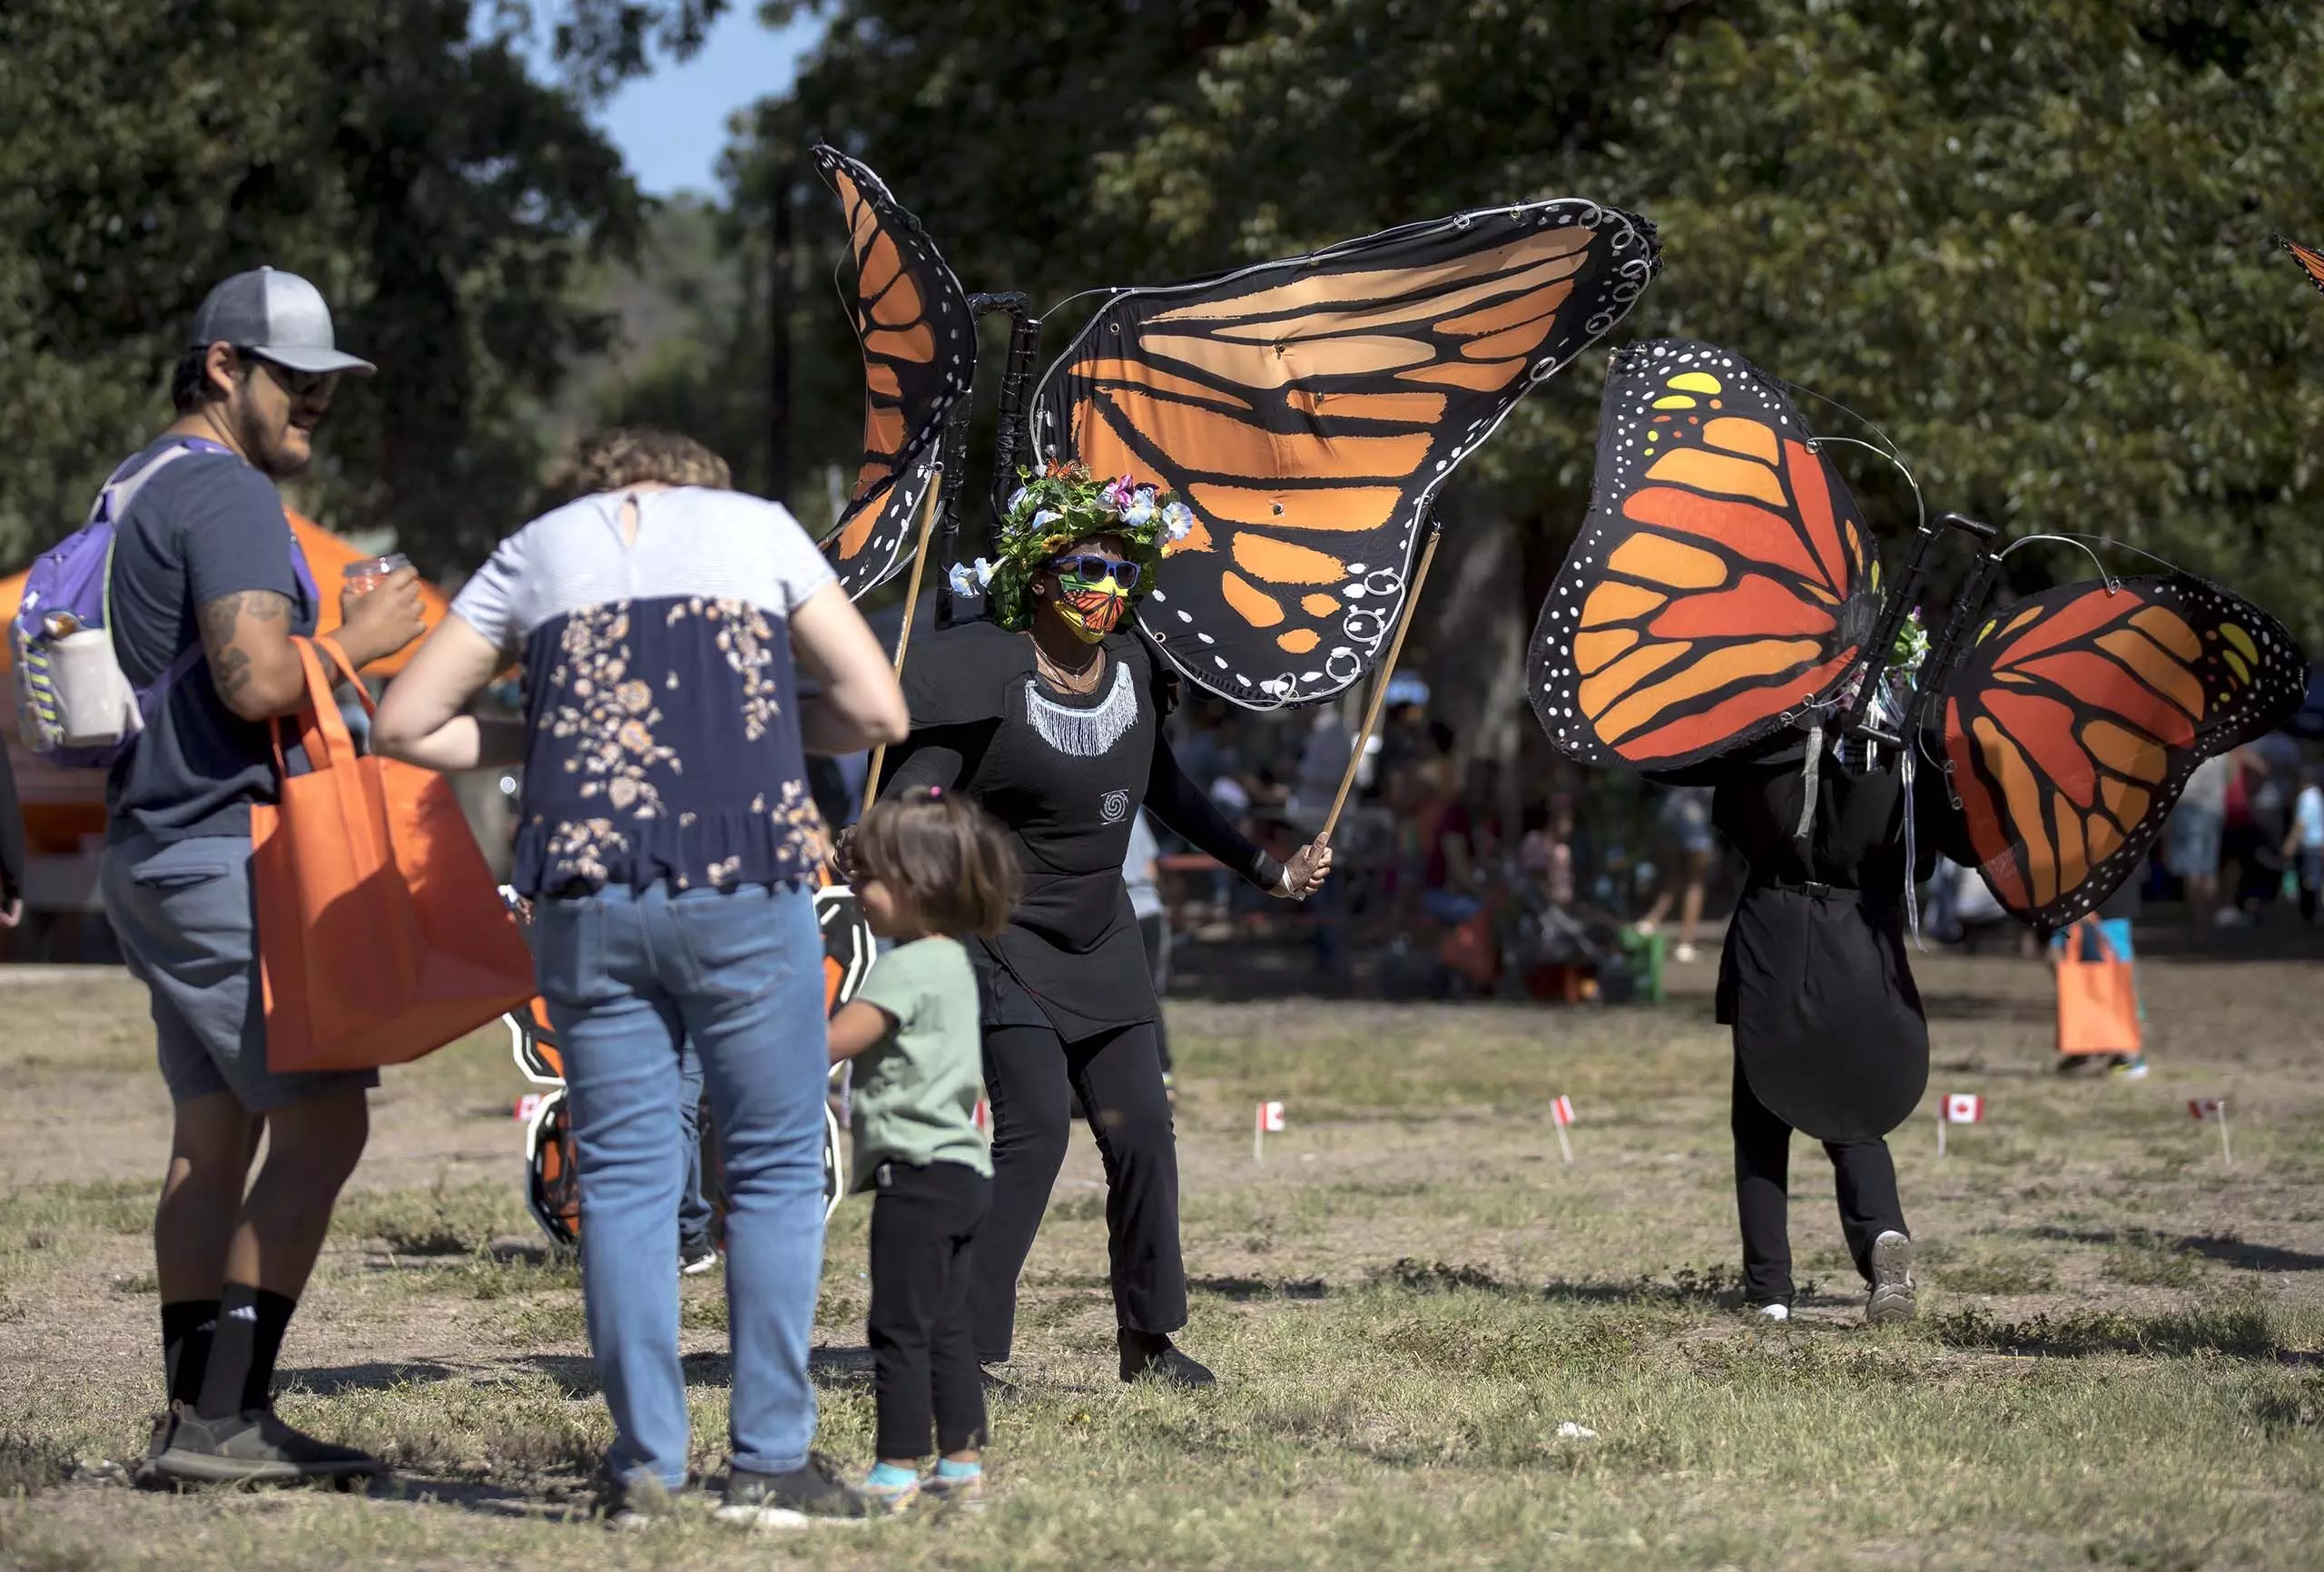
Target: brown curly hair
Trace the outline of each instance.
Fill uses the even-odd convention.
[[[570,473],[568,488],[577,496],[615,490],[638,484],[657,482],[673,486],[732,490],[732,474],[727,463],[698,440],[677,433],[646,427],[613,427],[590,436],[578,447]]]
[[[859,880],[876,879],[894,890],[927,931],[953,938],[996,935],[1005,928],[1021,889],[1021,873],[1014,852],[1000,825],[973,801],[959,792],[922,787],[875,803],[856,829],[852,850],[852,874]]]

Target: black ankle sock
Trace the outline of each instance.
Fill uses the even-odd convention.
[[[220,1308],[218,1299],[162,1303],[161,1312],[164,1353],[167,1401],[194,1403],[198,1399],[205,1374]]]
[[[228,1282],[222,1292],[216,1331],[195,1411],[205,1420],[223,1419],[267,1405],[281,1341],[298,1302],[292,1298],[246,1285]]]

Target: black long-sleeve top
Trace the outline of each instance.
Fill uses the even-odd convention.
[[[882,787],[882,796],[920,785],[968,791],[1009,831],[1025,877],[1025,889],[1005,933],[971,948],[988,986],[986,1025],[1048,1024],[1069,1042],[1153,1018],[1157,1006],[1122,873],[1136,815],[1140,809],[1254,884],[1272,889],[1283,867],[1231,825],[1180,768],[1161,730],[1160,681],[1152,653],[1134,635],[1113,635],[1103,642],[1108,666],[1094,693],[1084,697],[1053,692],[1036,675],[1030,640],[988,623],[973,623],[917,640],[907,660],[904,684],[914,728]]]
[[[26,852],[24,825],[11,766],[4,748],[0,748],[0,908],[5,908],[23,897]]]

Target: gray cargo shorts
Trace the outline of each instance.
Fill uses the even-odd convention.
[[[161,1071],[175,1104],[222,1092],[231,1093],[247,1112],[257,1115],[340,1087],[378,1086],[377,1071],[281,1073],[268,1068],[249,840],[241,837],[202,837],[163,842],[138,836],[104,847],[100,883],[105,912],[132,973],[150,989]]]

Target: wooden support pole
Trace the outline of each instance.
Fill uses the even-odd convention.
[[[931,536],[939,512],[940,496],[946,488],[947,477],[940,465],[932,476],[922,508],[922,515],[894,661],[894,671],[900,679],[902,672],[929,556]],[[884,742],[873,751],[867,772],[861,812],[868,813],[877,797],[887,747]]]
[[[1361,732],[1357,736],[1334,803],[1318,839],[1327,839],[1334,831],[1354,787],[1362,761],[1380,722],[1389,687],[1441,538],[1441,527],[1435,525],[1432,515],[1432,530],[1417,565],[1402,616],[1394,632],[1386,658],[1379,670]]]

